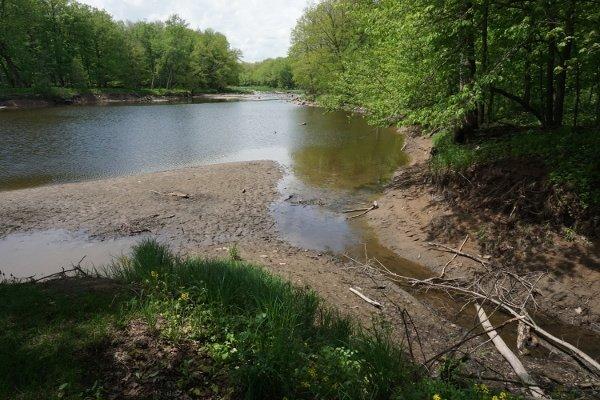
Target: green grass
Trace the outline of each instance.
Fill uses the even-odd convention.
[[[239,254],[232,253],[232,259],[216,260],[177,257],[166,247],[153,241],[144,241],[134,248],[130,257],[121,258],[107,269],[108,274],[120,282],[120,287],[131,288],[115,299],[113,293],[82,291],[70,293],[31,284],[0,284],[0,398],[23,399],[54,398],[102,398],[104,385],[101,375],[102,357],[112,327],[120,328],[131,319],[143,319],[163,339],[176,346],[197,342],[199,357],[209,357],[240,399],[305,399],[324,398],[347,399],[430,399],[437,394],[443,399],[490,400],[492,396],[487,389],[468,381],[431,379],[423,370],[411,363],[391,336],[391,331],[383,322],[368,331],[324,304],[314,292],[296,287],[256,266],[239,260]],[[178,381],[179,388],[193,396],[195,388],[182,379]],[[199,363],[183,362],[181,368]]]
[[[453,143],[451,135],[446,132],[434,136],[434,145],[437,151],[431,162],[434,171],[455,170],[462,171],[475,164],[485,164],[504,159],[521,159],[534,158],[542,161],[548,170],[550,180],[554,183],[577,194],[584,207],[600,207],[600,159],[597,155],[600,151],[600,133],[596,130],[575,131],[565,129],[549,132],[535,130],[517,133],[498,138],[481,140],[467,145],[460,145]]]
[[[0,399],[29,399],[58,398],[66,391],[77,395],[86,393],[93,386],[100,373],[99,368],[98,357],[105,344],[110,324],[114,322],[120,308],[120,298],[113,292],[97,292],[91,291],[71,292],[33,284],[0,284]]]
[[[308,398],[371,399],[427,399],[438,393],[442,398],[463,399],[484,399],[490,396],[468,383],[460,387],[455,382],[431,380],[406,358],[401,348],[392,340],[389,329],[383,324],[375,324],[376,328],[366,331],[350,319],[323,304],[322,300],[312,291],[298,288],[256,266],[237,260],[238,255],[229,260],[180,259],[169,252],[168,248],[147,240],[136,247],[131,258],[123,259],[112,267],[112,274],[124,282],[142,284],[144,293],[136,307],[150,325],[154,325],[158,314],[163,318],[161,334],[174,341],[190,339],[204,343],[210,354],[228,370],[241,397],[253,399]]]

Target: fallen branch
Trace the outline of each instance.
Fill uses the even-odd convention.
[[[379,208],[377,201],[374,201],[372,206],[371,207],[358,209],[350,210],[343,211],[343,213],[348,213],[361,212],[360,214],[352,216],[348,219],[352,219],[360,217],[365,215],[369,212],[371,211]]]
[[[528,388],[533,398],[547,398],[543,391],[529,374],[522,363],[509,348],[493,327],[489,320],[487,315],[482,307],[477,303],[475,303],[475,307],[480,322],[482,326],[486,331],[492,342],[500,353],[506,360],[519,378]]]
[[[469,238],[469,237],[468,233],[458,249],[453,256],[444,266],[440,274],[437,278],[438,279],[442,279],[445,277],[446,271],[448,267],[459,255],[459,253],[461,253],[464,246]],[[436,278],[430,278],[430,280],[431,280]]]
[[[190,195],[185,193],[176,191],[172,192],[166,193],[159,192],[154,190],[150,190],[151,193],[153,193],[164,196],[169,196],[186,199],[190,198]]]
[[[400,275],[393,272],[380,262],[378,262],[382,273],[395,282],[408,284],[414,287],[420,286],[430,289],[435,289],[444,291],[449,293],[452,292],[466,296],[474,300],[478,300],[491,303],[495,305],[499,308],[513,317],[518,318],[525,324],[531,328],[537,335],[561,351],[577,360],[583,367],[596,376],[600,376],[600,364],[590,356],[570,343],[558,338],[542,328],[530,317],[521,304],[513,305],[505,298],[491,296],[475,289],[471,286],[460,286],[459,280],[447,280],[440,282],[436,282],[429,279],[424,280]],[[455,250],[447,246],[441,245],[437,245],[460,255],[466,254]],[[475,256],[465,255],[471,258]],[[483,259],[478,261],[483,263]],[[509,276],[515,275],[511,273]]]
[[[77,264],[72,264],[73,268],[68,270],[63,269],[59,272],[55,273],[36,279],[33,278],[33,276],[28,279],[32,283],[37,283],[49,280],[60,277],[66,277],[68,273],[76,272],[77,273],[84,276],[88,276],[89,274],[81,268],[81,264],[88,255],[84,255]]]
[[[434,247],[438,247],[444,249],[446,250],[444,251],[450,252],[463,257],[471,259],[480,263],[485,266],[486,266],[490,263],[489,262],[483,259],[461,251],[457,250],[445,245],[433,242],[428,242],[427,244]]]
[[[349,288],[350,291],[362,299],[366,302],[372,305],[377,308],[382,308],[382,307],[381,303],[371,299],[360,292],[356,289],[352,288]]]

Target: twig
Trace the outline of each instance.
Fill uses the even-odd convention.
[[[381,303],[371,299],[360,292],[356,289],[352,288],[349,288],[350,291],[355,294],[366,302],[372,305],[377,308],[382,308],[382,307]]]
[[[489,262],[483,259],[461,251],[456,250],[448,246],[441,244],[433,242],[428,242],[427,244],[431,246],[436,247],[442,248],[449,252],[454,253],[463,257],[471,259],[480,263],[485,266],[486,266],[490,263]]]
[[[359,211],[362,211],[362,213],[353,216],[348,219],[352,219],[360,217],[370,212],[379,208],[379,204],[375,201],[374,201],[372,206],[368,208],[363,208],[361,209],[344,211],[345,214],[351,213]]]

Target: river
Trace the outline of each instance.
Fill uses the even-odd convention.
[[[362,255],[365,250],[392,269],[405,275],[426,276],[430,272],[425,268],[402,258],[380,245],[372,231],[359,220],[348,220],[340,210],[372,201],[397,168],[407,162],[407,156],[402,151],[404,139],[393,130],[370,127],[362,117],[343,112],[326,112],[321,109],[301,106],[276,98],[259,101],[219,101],[179,104],[91,106],[73,106],[0,112],[0,191],[26,188],[56,183],[71,182],[236,161],[275,160],[285,168],[285,175],[279,184],[280,197],[289,201],[276,201],[270,209],[278,231],[285,240],[296,246],[339,254]],[[52,263],[55,269],[76,261],[83,248],[95,266],[108,261],[112,256],[129,248],[133,242],[131,238],[104,242],[88,242],[83,233],[51,231],[12,235],[0,240],[0,252],[3,256],[3,267],[17,276],[28,276],[43,266],[32,265],[29,255],[34,247],[47,255],[38,258],[39,262]],[[578,340],[594,336],[588,333],[567,330],[563,335]],[[599,351],[591,346],[595,355]]]

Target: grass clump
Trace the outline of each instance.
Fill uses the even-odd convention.
[[[65,397],[66,392],[72,393],[74,398],[82,398],[93,394],[101,373],[98,360],[106,343],[109,329],[119,312],[122,298],[118,292],[101,290],[88,286],[80,291],[73,291],[68,282],[63,285],[49,285],[0,283],[0,399],[37,399]]]

